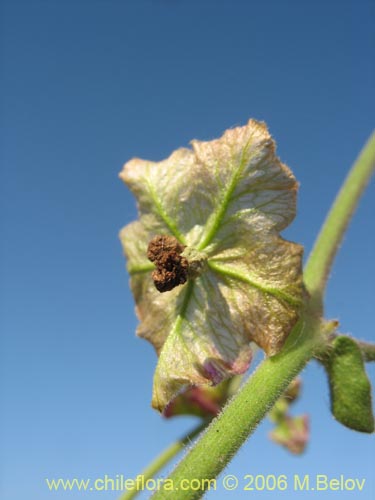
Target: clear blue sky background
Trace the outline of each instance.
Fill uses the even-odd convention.
[[[150,408],[152,377],[156,360],[152,347],[134,335],[136,320],[118,234],[119,229],[136,217],[135,201],[117,176],[124,162],[134,156],[158,161],[193,138],[206,139],[216,138],[228,127],[245,123],[251,117],[266,121],[278,144],[278,155],[292,168],[300,183],[298,217],[284,235],[305,245],[308,254],[326,212],[349,167],[374,126],[374,45],[375,3],[367,0],[289,1],[77,0],[11,0],[1,2],[2,57],[1,62],[2,137],[1,154],[1,385],[1,495],[4,500],[47,499],[116,498],[117,493],[48,492],[44,478],[136,475],[161,449],[196,424],[192,417],[166,421]],[[313,364],[304,371],[304,394],[294,411],[311,415],[311,442],[304,456],[296,458],[267,440],[270,424],[264,422],[226,470],[242,479],[245,474],[324,474],[367,479],[363,493],[320,492],[315,494],[259,492],[255,498],[262,498],[373,499],[375,494],[373,469],[374,437],[349,431],[334,421],[330,414],[326,377],[321,368]],[[336,262],[327,296],[327,317],[340,318],[341,330],[367,340],[375,340],[373,312],[374,252],[374,183],[364,195]],[[221,488],[206,498],[248,498],[249,492],[227,493]],[[369,367],[370,378],[375,379],[374,369]]]

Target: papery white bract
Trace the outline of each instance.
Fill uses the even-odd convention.
[[[207,142],[192,141],[192,149],[178,149],[167,159],[157,163],[136,159],[129,161],[120,175],[138,200],[139,220],[128,225],[121,232],[121,239],[127,259],[127,266],[139,321],[137,334],[153,343],[159,357],[154,379],[153,406],[161,411],[186,386],[218,383],[226,378],[246,371],[252,359],[252,343],[257,343],[269,356],[278,353],[291,329],[298,319],[303,296],[302,269],[302,246],[281,239],[278,233],[294,219],[297,184],[292,172],[275,157],[275,145],[265,124],[250,120],[246,126],[227,130],[220,139]],[[147,258],[148,243],[157,235],[173,236],[185,249],[183,253],[194,271],[186,283],[164,293],[158,293],[151,276],[154,266]]]

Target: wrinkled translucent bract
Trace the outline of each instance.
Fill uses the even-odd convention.
[[[275,157],[275,145],[265,124],[250,120],[246,126],[227,130],[220,139],[207,142],[192,141],[192,149],[179,149],[164,161],[156,162],[134,159],[126,164],[120,176],[135,195],[138,201],[139,219],[124,228],[120,235],[127,259],[127,266],[139,321],[137,334],[153,343],[159,358],[154,380],[152,405],[160,411],[186,386],[218,383],[226,378],[246,371],[252,359],[252,345],[257,344],[269,355],[274,355],[280,350],[291,329],[298,319],[303,293],[301,264],[303,247],[280,238],[279,233],[294,219],[297,184],[292,172]],[[146,258],[149,241],[157,235],[171,235],[187,247],[185,256],[197,255],[201,262],[200,273],[169,292],[158,293],[150,276],[155,266]]]

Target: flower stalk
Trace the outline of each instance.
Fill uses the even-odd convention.
[[[293,330],[281,352],[275,356],[264,360],[240,391],[229,403],[169,476],[177,486],[183,478],[196,478],[209,479],[214,478],[223,470],[240,447],[252,433],[260,422],[292,380],[314,355],[315,350],[321,348],[326,341],[321,333],[325,328],[320,319],[319,313],[322,307],[322,300],[328,276],[336,253],[355,209],[375,167],[375,134],[372,134],[348,176],[323,226],[306,266],[305,281],[308,289],[312,294],[302,319]],[[204,492],[180,491],[180,499],[193,500],[201,498]],[[172,498],[169,492],[161,490],[153,495],[154,500]]]
[[[375,164],[375,134],[373,134],[357,159],[334,203],[316,242],[305,269],[304,280],[311,297],[306,301],[300,320],[293,329],[281,351],[275,355],[264,360],[237,394],[232,398],[218,417],[214,419],[196,443],[169,476],[175,488],[184,480],[197,479],[214,479],[224,469],[240,447],[251,434],[293,379],[316,353],[321,353],[328,344],[329,336],[332,336],[332,328],[327,328],[328,323],[322,320],[324,290],[334,258],[358,202],[373,172]],[[194,500],[202,497],[205,491],[185,491],[179,488],[179,500]],[[163,500],[175,497],[175,491],[159,490],[152,496],[156,500]],[[362,343],[362,351],[369,362],[374,359],[374,348],[369,344]],[[157,461],[149,469],[154,473],[160,468]],[[168,461],[177,452],[167,454]],[[125,495],[121,500],[126,500],[133,497]]]
[[[309,258],[304,271],[304,281],[312,297],[312,304],[316,310],[322,311],[323,295],[332,265],[335,256],[359,201],[373,173],[375,165],[375,132],[373,132],[366,143],[345,180],[322,227]]]
[[[224,409],[222,413],[215,419],[187,455],[177,466],[169,477],[177,488],[182,480],[203,479],[213,479],[224,469],[243,443],[254,430],[293,379],[303,368],[313,355],[315,347],[319,344],[320,322],[318,318],[309,316],[295,327],[282,351],[278,355],[265,359],[243,387]],[[203,491],[181,491],[179,493],[179,500],[194,500],[202,497]],[[174,492],[160,490],[151,497],[156,500],[173,498]]]

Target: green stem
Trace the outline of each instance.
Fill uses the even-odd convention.
[[[204,492],[200,490],[194,491],[185,489],[191,480],[204,480],[204,485],[207,489],[209,480],[214,480],[267,413],[292,380],[302,369],[312,356],[315,348],[319,343],[320,322],[317,318],[306,315],[305,321],[298,324],[293,330],[283,350],[277,355],[262,362],[258,368],[248,381],[214,421],[210,425],[195,445],[175,469],[169,477],[173,482],[174,488],[178,488],[178,500],[191,500],[201,498]],[[156,500],[175,498],[175,491],[169,491],[162,489],[154,494],[152,498]]]
[[[205,491],[184,490],[181,486],[193,479],[214,480],[225,467],[240,447],[253,431],[291,381],[303,368],[323,343],[321,330],[325,330],[319,318],[322,311],[322,297],[335,254],[362,193],[370,178],[375,164],[375,134],[373,134],[362,151],[343,185],[323,226],[306,267],[305,281],[312,298],[307,303],[307,310],[299,324],[294,328],[281,352],[276,356],[266,359],[258,368],[239,392],[228,404],[220,415],[211,424],[195,445],[177,466],[169,477],[173,482],[174,488],[179,488],[179,500],[192,500],[201,498]],[[164,500],[168,498],[175,498],[175,492],[164,489],[153,494],[154,500]]]
[[[322,346],[325,327],[320,321],[323,293],[335,254],[362,193],[371,176],[375,163],[375,134],[373,134],[365,146],[343,185],[325,222],[306,266],[305,281],[311,296],[301,320],[291,333],[284,347],[280,353],[263,361],[239,392],[227,405],[221,414],[216,418],[167,479],[172,480],[174,489],[178,488],[178,500],[194,500],[202,497],[204,490],[185,489],[191,480],[215,481],[218,474],[224,469],[240,447],[272,407],[291,381]],[[164,500],[168,498],[176,498],[176,491],[168,491],[167,487],[153,494],[154,500]],[[120,500],[132,498],[128,496]],[[152,473],[159,469],[153,468]],[[209,483],[205,482],[206,490]]]
[[[375,165],[375,131],[370,137],[353,166],[335,200],[316,241],[304,271],[304,276],[305,282],[313,300],[313,305],[317,311],[322,309],[323,294],[325,287],[333,261],[343,237],[361,196],[372,175]]]
[[[192,443],[190,442],[207,427],[209,420],[205,420],[183,437],[173,443],[158,455],[154,461],[142,471],[139,475],[144,477],[144,481],[153,477],[173,458],[188,445]],[[130,500],[136,497],[141,491],[136,489],[125,492],[118,500]]]

